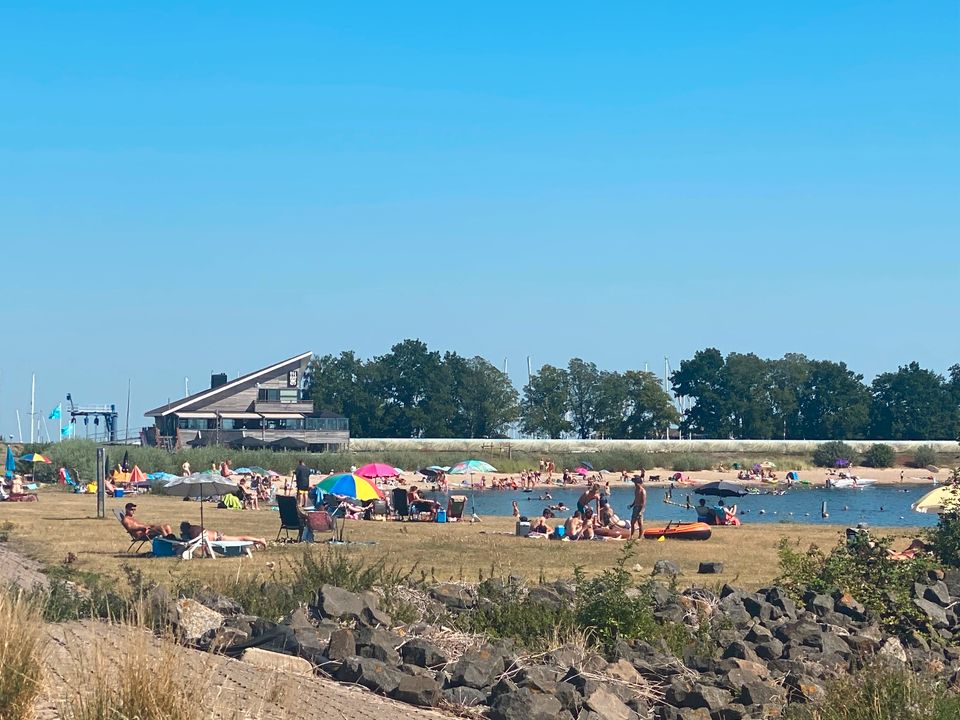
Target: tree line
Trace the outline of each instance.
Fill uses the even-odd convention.
[[[686,410],[681,414],[655,374],[638,370],[619,372],[601,370],[593,363],[573,357],[564,368],[544,364],[519,393],[506,374],[481,357],[465,358],[454,352],[431,351],[423,341],[405,339],[385,354],[365,361],[351,351],[314,357],[308,368],[307,387],[316,408],[348,416],[353,437],[448,437],[487,438],[504,437],[513,427],[530,436],[639,439],[664,437],[671,426],[692,437],[748,439],[954,439],[960,431],[960,365],[952,366],[947,378],[913,363],[881,375],[868,385],[842,362],[812,360],[801,354],[788,354],[779,359],[764,359],[752,354],[731,353],[724,357],[715,347],[699,351],[669,376],[673,391]]]

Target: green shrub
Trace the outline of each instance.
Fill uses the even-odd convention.
[[[935,465],[937,461],[937,454],[934,448],[930,445],[921,445],[915,451],[912,465],[917,468],[924,468],[930,465]]]
[[[944,504],[954,512],[940,513],[937,526],[928,530],[926,534],[926,539],[937,559],[944,565],[951,567],[960,567],[960,466],[951,472],[950,489],[953,499]]]
[[[811,545],[806,552],[798,552],[791,548],[786,539],[781,539],[778,550],[780,573],[774,582],[788,591],[798,600],[808,588],[825,594],[837,590],[848,593],[863,605],[874,618],[890,631],[900,633],[906,626],[926,630],[925,617],[911,601],[910,591],[914,582],[920,580],[934,564],[927,558],[896,560],[890,558],[888,552],[892,538],[882,537],[873,538],[862,532],[849,541],[842,541],[826,555],[817,546]]]
[[[628,542],[614,566],[589,579],[585,577],[581,568],[576,569],[577,596],[575,609],[577,622],[593,640],[609,649],[619,639],[638,639],[650,640],[660,636],[661,629],[653,616],[653,601],[648,593],[626,593],[632,586],[630,573],[624,567],[634,551],[634,542]]]
[[[397,566],[389,565],[384,557],[371,562],[360,556],[338,550],[331,551],[321,548],[305,548],[299,557],[287,563],[280,563],[266,575],[260,574],[226,579],[210,584],[203,584],[192,578],[177,585],[177,594],[181,596],[195,596],[207,590],[212,590],[236,600],[248,613],[277,620],[303,604],[315,602],[317,592],[321,585],[330,584],[354,592],[358,592],[380,588],[385,594],[384,609],[404,611],[409,609],[394,601],[393,589],[400,585],[409,584],[416,569],[402,570]]]
[[[846,465],[854,465],[857,461],[857,451],[852,447],[841,441],[830,441],[818,445],[814,452],[813,457],[814,464],[819,467],[842,467]]]
[[[949,692],[938,679],[916,673],[908,667],[899,667],[877,661],[852,674],[843,674],[827,686],[825,699],[816,704],[790,704],[784,714],[785,720],[954,720],[960,716],[960,697]]]
[[[894,464],[896,456],[893,446],[881,443],[875,443],[870,446],[864,454],[861,462],[868,467],[877,468],[889,468]]]

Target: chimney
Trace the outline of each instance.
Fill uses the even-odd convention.
[[[227,384],[227,375],[228,374],[224,373],[211,374],[211,382],[210,386],[212,390],[223,385]]]

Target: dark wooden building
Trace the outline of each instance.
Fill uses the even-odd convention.
[[[226,374],[214,374],[208,389],[149,411],[145,415],[154,418],[156,424],[145,432],[146,443],[172,448],[213,444],[255,447],[266,446],[281,449],[308,449],[312,451],[334,451],[344,449],[349,445],[349,424],[346,418],[328,413],[317,413],[303,388],[305,372],[312,353],[307,352],[229,381]]]

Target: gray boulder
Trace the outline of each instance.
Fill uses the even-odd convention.
[[[569,603],[567,602],[554,587],[543,585],[531,587],[526,598],[528,602],[541,605],[553,609],[560,609]]]
[[[428,641],[421,638],[415,638],[404,644],[400,649],[401,656],[404,662],[426,668],[436,668],[447,664],[448,659],[441,650]]]
[[[475,607],[477,603],[477,595],[476,590],[472,587],[455,583],[441,583],[430,589],[430,595],[445,606],[452,609],[469,609]]]
[[[465,653],[455,664],[450,675],[450,686],[464,685],[478,689],[488,687],[505,670],[502,656],[494,652],[488,646],[478,650]]]
[[[722,574],[724,567],[724,563],[717,561],[699,562],[698,573],[701,574]]]
[[[390,694],[394,699],[414,705],[426,707],[434,707],[438,705],[441,697],[441,688],[439,682],[433,677],[404,675],[400,678],[397,688]]]
[[[356,656],[352,656],[344,661],[334,677],[339,681],[361,685],[381,694],[388,695],[396,691],[401,681],[405,676],[398,670],[378,660]]]
[[[948,628],[950,625],[946,612],[941,606],[931,601],[920,598],[913,598],[912,602],[926,617],[929,622],[935,629]]]
[[[677,576],[681,574],[681,570],[678,564],[670,560],[665,559],[656,561],[651,574],[655,576],[660,575]]]
[[[629,720],[634,716],[633,712],[620,698],[600,686],[588,695],[584,696],[583,706],[605,720]]]
[[[208,634],[212,636],[223,624],[224,616],[220,613],[207,607],[194,599],[178,599],[173,607],[174,629],[180,639],[189,642],[196,642]]]
[[[363,657],[373,658],[392,665],[400,665],[400,657],[396,649],[401,643],[400,639],[392,633],[383,629],[364,626],[359,626],[354,632],[355,639],[358,650],[357,654]]]
[[[556,720],[570,716],[568,712],[564,710],[559,700],[554,696],[534,692],[527,688],[520,688],[515,691],[498,696],[490,708],[488,716],[491,720]]]
[[[487,698],[487,693],[477,689],[465,686],[459,686],[443,689],[441,693],[444,700],[454,706],[473,707],[486,704]]]
[[[363,599],[357,594],[325,583],[320,589],[318,595],[318,610],[325,617],[340,619],[360,620],[364,607]]]
[[[353,630],[346,628],[342,628],[331,633],[327,651],[327,657],[331,660],[338,661],[342,661],[357,654],[357,648]]]

